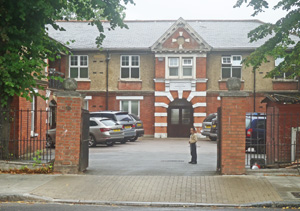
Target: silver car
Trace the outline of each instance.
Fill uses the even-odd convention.
[[[128,114],[128,112],[118,111],[101,111],[99,112],[90,112],[90,117],[102,117],[109,118],[115,121],[117,124],[122,125],[124,132],[124,139],[121,141],[119,141],[123,144],[127,142],[129,140],[136,137],[136,133],[135,122]]]
[[[129,140],[132,142],[133,142],[137,140],[139,138],[137,137],[141,137],[144,136],[144,132],[143,123],[140,119],[139,117],[134,114],[129,114],[129,115],[135,122],[136,136],[133,138]]]
[[[122,127],[122,125],[119,125],[114,121],[108,118],[90,118],[90,124],[89,131],[90,129],[89,135],[90,133],[89,146],[91,147],[95,146],[98,144],[105,144],[108,146],[113,146],[115,142],[120,142],[124,140],[124,131]],[[47,137],[46,147],[54,147],[56,142],[56,129],[52,129],[48,130],[46,135]]]
[[[115,142],[121,142],[124,138],[124,132],[122,126],[123,125],[119,125],[114,121],[108,118],[105,118],[94,117],[90,118],[90,135],[89,146],[92,147],[96,146],[98,144],[105,144],[108,146],[113,146]]]
[[[204,120],[202,124],[202,128],[201,133],[203,136],[208,136],[210,135],[210,131],[212,126],[212,120],[217,117],[217,113],[212,113],[208,115]]]

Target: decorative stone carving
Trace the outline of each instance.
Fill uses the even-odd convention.
[[[241,82],[240,79],[239,79],[235,77],[231,77],[233,78],[229,78],[226,83],[228,90],[229,91],[240,91],[241,86]]]
[[[63,81],[63,86],[65,91],[75,91],[77,88],[78,87],[77,82],[75,79],[71,78],[68,78]]]

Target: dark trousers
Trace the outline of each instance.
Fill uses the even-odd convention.
[[[191,162],[195,162],[196,164],[197,160],[197,154],[196,147],[196,143],[192,143],[191,145],[190,143],[190,148],[192,159],[191,157]]]

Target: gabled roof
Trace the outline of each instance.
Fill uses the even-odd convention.
[[[197,49],[192,49],[194,50],[203,51],[207,51],[211,50],[211,46],[209,46],[207,42],[182,18],[179,18],[152,46],[151,49],[153,51],[159,51],[161,52],[170,50],[163,47],[163,43],[167,41],[168,38],[173,35],[174,32],[179,29],[183,29],[197,42],[199,46]],[[182,47],[181,45],[178,50],[176,48],[176,51],[180,51],[189,50],[187,49],[181,49]],[[189,38],[188,41],[189,43]]]
[[[251,50],[256,48],[263,44],[267,39],[264,39],[254,43],[250,43],[247,34],[253,29],[261,25],[262,22],[255,20],[189,20],[184,22],[186,22],[189,28],[195,32],[195,36],[202,38],[203,42],[207,43],[214,50]],[[124,29],[117,28],[114,30],[109,30],[109,22],[103,22],[105,38],[102,46],[104,49],[117,50],[150,50],[151,48],[176,22],[175,20],[163,20],[157,21],[125,21],[129,28],[129,29],[122,28]],[[63,43],[66,43],[71,40],[75,40],[75,42],[70,44],[69,47],[74,50],[97,50],[97,47],[95,43],[96,38],[99,34],[96,26],[90,26],[88,21],[83,22],[77,21],[60,21],[56,23],[67,31],[57,31],[50,27],[49,28],[49,36]]]

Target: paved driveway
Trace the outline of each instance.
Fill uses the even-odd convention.
[[[99,145],[89,150],[89,167],[85,174],[92,175],[137,175],[172,176],[196,176],[215,175],[217,159],[217,143],[205,139],[199,140],[197,144],[198,158],[198,164],[194,165],[188,164],[190,157],[188,139],[177,138],[159,139],[142,138],[135,142],[128,142],[125,144],[117,144],[112,147],[108,147]]]

